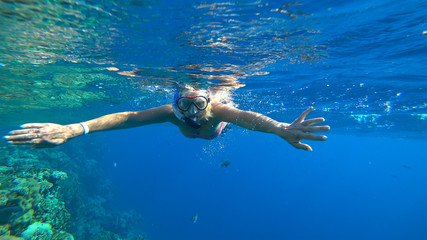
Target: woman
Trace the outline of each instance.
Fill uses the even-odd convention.
[[[53,147],[61,144],[72,138],[92,132],[135,127],[158,123],[170,122],[178,127],[185,136],[192,138],[212,139],[220,135],[226,125],[232,123],[250,130],[276,134],[287,141],[297,149],[312,151],[310,146],[301,142],[302,139],[323,141],[328,138],[323,135],[315,135],[310,133],[329,131],[329,126],[311,126],[315,124],[324,122],[324,118],[317,118],[305,120],[306,116],[313,110],[312,106],[304,112],[291,124],[276,121],[259,113],[241,110],[210,98],[210,94],[204,90],[197,89],[187,86],[175,93],[174,103],[136,112],[123,112],[106,115],[86,122],[64,125],[49,123],[30,123],[22,125],[23,129],[11,131],[4,137],[9,143],[17,145],[31,145],[35,148]]]

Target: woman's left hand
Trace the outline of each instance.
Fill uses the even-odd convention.
[[[24,129],[15,130],[8,133],[9,134],[3,137],[10,143],[16,145],[33,145],[32,149],[33,148],[45,148],[54,147],[64,143],[69,139],[77,136],[82,134],[80,130],[80,134],[77,130],[76,132],[76,125],[79,130],[83,128],[78,124],[74,124],[73,123],[74,127],[67,125],[63,125],[52,123],[27,123],[20,126]]]
[[[309,119],[305,120],[306,116],[314,109],[311,107],[306,110],[293,122],[291,124],[283,123],[282,124],[278,133],[277,134],[288,142],[293,146],[298,149],[304,149],[302,150],[312,151],[312,148],[307,144],[301,142],[301,140],[306,139],[306,140],[323,141],[327,140],[327,137],[324,135],[316,135],[310,133],[322,132],[330,130],[330,127],[326,125],[324,126],[311,126],[314,124],[325,122],[325,118],[317,118]]]

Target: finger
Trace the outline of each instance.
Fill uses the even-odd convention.
[[[23,128],[41,128],[45,127],[49,125],[49,123],[26,123],[28,124],[24,124],[19,127]]]
[[[298,138],[302,139],[318,141],[323,141],[327,140],[327,136],[323,135],[318,135],[306,133],[302,133],[298,135]]]
[[[324,122],[326,120],[323,118],[315,118],[311,119],[308,119],[303,121],[301,124],[305,126],[309,126],[315,124]]]
[[[33,140],[21,141],[7,141],[11,144],[16,145],[31,145],[38,144],[42,142],[42,139],[31,139]]]
[[[28,134],[12,135],[8,135],[4,137],[6,140],[13,141],[17,141],[28,140],[35,139],[40,137],[38,133],[30,133]]]
[[[41,131],[37,128],[33,128],[29,129],[23,129],[10,131],[8,134],[11,135],[25,134],[30,133],[38,133]]]
[[[312,133],[320,132],[329,131],[330,129],[330,127],[326,125],[324,126],[313,126],[305,127],[304,126],[303,131],[308,132],[314,132]]]
[[[308,145],[300,142],[293,142],[295,143],[291,143],[291,145],[298,149],[300,149],[312,152],[312,148]]]
[[[296,122],[300,122],[304,121],[304,120],[309,113],[313,110],[313,107],[310,107],[302,113],[297,119],[297,120],[294,121]]]

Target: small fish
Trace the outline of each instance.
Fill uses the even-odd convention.
[[[198,219],[198,214],[196,214],[196,215],[192,217],[191,221],[194,223],[197,223]]]
[[[117,163],[115,161],[113,166],[116,167],[117,167]]]
[[[402,168],[411,169],[411,167],[407,165],[401,165]]]
[[[222,160],[220,163],[220,167],[228,167],[231,163],[231,161],[229,160]]]

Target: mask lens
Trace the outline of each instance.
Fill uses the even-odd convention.
[[[178,101],[177,106],[178,104],[179,109],[181,109],[183,111],[188,111],[188,110],[190,107],[193,101],[192,99],[188,98],[180,98]]]
[[[206,99],[202,97],[198,97],[194,99],[194,103],[199,110],[203,110],[207,107],[207,103],[208,104]]]

